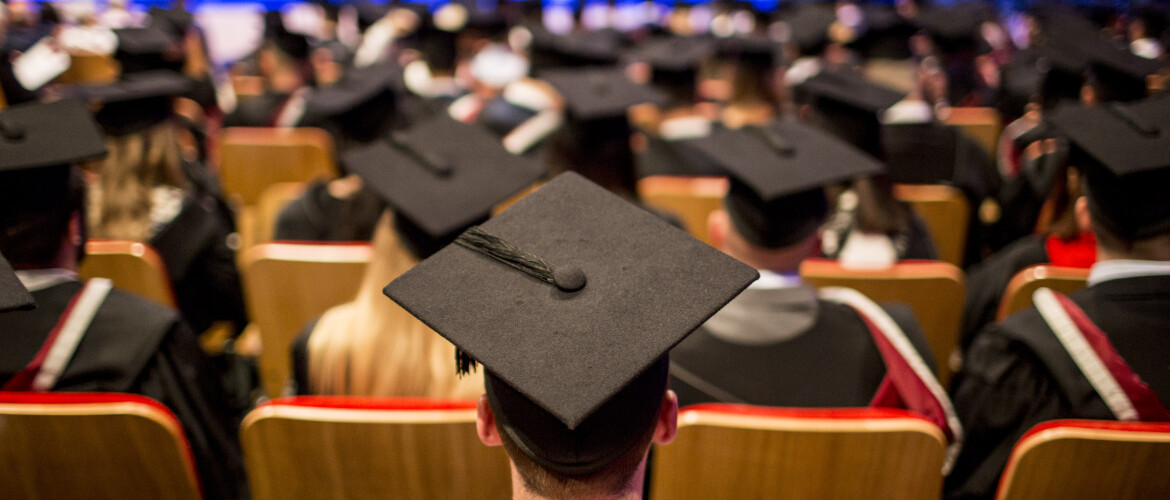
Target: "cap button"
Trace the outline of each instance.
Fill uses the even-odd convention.
[[[567,292],[574,292],[579,290],[585,286],[586,282],[586,277],[583,271],[579,267],[571,266],[566,267],[559,267],[553,271],[553,279],[555,286],[562,291]]]
[[[14,142],[23,140],[26,134],[26,129],[20,123],[9,120],[0,119],[0,135],[6,140],[10,142]]]

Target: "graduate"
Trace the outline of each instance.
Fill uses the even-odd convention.
[[[84,256],[85,240],[86,188],[76,163],[103,156],[107,149],[94,121],[79,100],[69,99],[47,104],[24,104],[0,111],[0,250],[13,266],[22,286],[28,289],[36,303],[36,310],[0,313],[0,331],[5,332],[0,357],[0,391],[124,392],[145,395],[164,404],[177,416],[191,448],[203,493],[210,498],[248,499],[242,459],[237,438],[242,409],[232,407],[216,371],[191,330],[173,310],[113,289],[108,279],[78,280],[77,269]],[[43,357],[51,348],[70,354],[62,357]],[[8,283],[0,286],[0,297],[8,298],[11,289]]]

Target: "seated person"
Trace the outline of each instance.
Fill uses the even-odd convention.
[[[674,394],[667,389],[670,348],[758,276],[756,272],[575,174],[566,172],[492,219],[459,235],[451,244],[389,284],[384,293],[458,346],[461,368],[466,374],[483,362],[486,395],[479,399],[477,429],[484,444],[504,447],[512,463],[513,498],[585,499],[640,498],[647,454],[651,443],[666,444],[674,437],[678,406]]]
[[[475,125],[461,123],[439,115],[390,140],[375,142],[342,155],[344,168],[362,179],[371,192],[391,207],[378,223],[374,238],[374,254],[355,301],[332,308],[307,328],[294,346],[293,361],[297,393],[381,396],[475,397],[483,391],[479,380],[457,380],[453,369],[454,349],[405,311],[377,300],[382,286],[453,240],[463,229],[487,218],[494,205],[536,181],[544,172],[534,160],[510,155],[493,135]],[[445,175],[434,169],[444,162],[451,168]]]
[[[106,153],[101,136],[85,108],[74,99],[47,104],[27,104],[0,110],[0,251],[10,260],[24,286],[28,288],[37,304],[36,310],[0,313],[0,330],[4,332],[5,348],[0,351],[0,391],[126,392],[149,396],[167,406],[179,419],[191,447],[203,492],[210,498],[248,498],[237,434],[242,411],[231,407],[219,377],[194,335],[174,311],[111,288],[108,280],[78,281],[77,268],[84,256],[86,192],[81,174],[74,164]],[[72,338],[73,355],[56,364],[50,359],[38,364],[37,355]],[[37,376],[60,370],[54,381]],[[76,329],[56,325],[79,324]]]
[[[223,127],[292,127],[298,122],[313,81],[312,68],[309,62],[309,42],[305,36],[289,32],[280,21],[274,21],[270,26],[270,30],[256,55],[256,67],[263,84],[263,92],[259,95],[240,100],[234,110],[230,110],[223,118]]]
[[[166,266],[184,321],[198,332],[204,332],[216,321],[232,322],[238,333],[248,322],[234,250],[228,244],[234,229],[231,214],[217,194],[216,181],[186,174],[203,171],[203,166],[188,167],[181,157],[175,133],[178,127],[172,109],[173,97],[189,88],[189,81],[179,73],[167,71],[141,72],[111,85],[80,87],[81,94],[105,103],[95,116],[105,133],[110,156],[86,166],[95,174],[91,183],[87,228],[93,237],[144,241],[157,249]]]
[[[858,151],[824,133],[796,123],[775,122],[764,127],[719,131],[698,147],[710,153],[733,174],[724,209],[710,216],[710,233],[718,249],[760,270],[761,278],[672,350],[672,386],[683,405],[711,402],[814,407],[888,406],[892,395],[913,386],[915,391],[892,398],[906,402],[927,400],[930,404],[911,409],[931,416],[943,428],[959,437],[946,396],[934,375],[933,357],[912,313],[906,306],[881,308],[849,289],[859,300],[842,300],[840,293],[818,297],[816,290],[800,281],[799,268],[802,260],[818,255],[819,229],[826,215],[827,204],[821,184],[879,172],[882,166]],[[889,344],[903,346],[894,350],[886,349]]]
[[[20,282],[8,261],[0,253],[0,313],[12,311],[30,310],[36,307],[35,301],[21,282]]]
[[[1170,127],[1170,100],[1156,98],[1120,107],[1071,107],[1051,113],[1046,119],[1072,142],[1071,163],[1085,172],[1085,196],[1076,203],[1078,218],[1087,216],[1097,241],[1097,263],[1091,267],[1088,287],[1067,297],[1042,288],[1034,295],[1035,307],[1016,314],[976,335],[952,388],[957,411],[969,437],[944,487],[948,498],[992,498],[1014,445],[1029,428],[1044,421],[1063,418],[1166,421],[1170,415],[1163,403],[1170,400],[1170,373],[1166,369],[1170,346],[1164,333],[1170,325],[1170,209],[1164,189],[1170,179],[1170,148],[1164,135],[1148,132]]]

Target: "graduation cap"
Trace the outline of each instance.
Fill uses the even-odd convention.
[[[484,364],[486,389],[498,427],[521,452],[544,467],[560,473],[576,475],[598,471],[628,451],[653,426],[667,385],[668,351],[759,277],[757,271],[702,243],[664,221],[572,173],[564,173],[487,222],[462,234],[456,241],[390,283],[383,292],[455,345],[462,356]]]
[[[696,91],[699,67],[705,59],[714,53],[715,47],[711,40],[703,37],[695,36],[689,37],[671,36],[651,39],[636,47],[627,55],[631,60],[648,63],[651,68],[651,80],[654,85],[669,92],[675,104],[688,104],[693,101]]]
[[[0,110],[0,172],[11,171],[72,164],[104,156],[106,152],[104,140],[88,110],[79,99],[65,99],[49,103],[30,103],[13,106]]]
[[[828,32],[830,26],[838,19],[832,5],[821,3],[810,2],[798,4],[790,11],[781,17],[788,28],[790,40],[798,46],[802,55],[818,55],[829,41]]]
[[[934,6],[922,8],[912,22],[923,29],[929,34],[941,51],[948,53],[953,53],[962,49],[976,47],[981,38],[981,27],[987,12],[985,6],[974,2],[967,2],[945,7],[939,6]]]
[[[177,6],[169,9],[165,9],[155,6],[150,8],[149,13],[151,26],[156,27],[168,33],[172,36],[178,38],[182,38],[194,23],[194,15],[183,8]]]
[[[624,43],[620,32],[608,29],[593,31],[583,31],[564,34],[555,34],[540,26],[532,30],[533,36],[532,47],[533,65],[538,71],[538,75],[543,75],[544,68],[596,66],[607,66],[616,63],[620,58]]]
[[[396,106],[396,90],[402,87],[402,69],[392,62],[385,62],[359,68],[352,68],[335,84],[314,91],[307,100],[304,113],[297,126],[316,126],[328,122],[335,123],[348,138],[361,142],[368,142],[382,135],[393,119]]]
[[[173,98],[186,92],[192,84],[189,78],[177,72],[166,70],[157,70],[126,75],[122,80],[111,84],[92,86],[82,86],[72,89],[77,96],[102,103],[101,108],[94,117],[108,136],[122,136],[148,129],[173,115]]]
[[[499,139],[481,127],[456,121],[444,113],[424,121],[404,132],[394,131],[387,138],[342,154],[340,159],[346,170],[360,176],[369,188],[392,207],[400,220],[405,219],[406,227],[400,226],[416,254],[425,257],[447,243],[468,226],[486,218],[497,203],[527,187],[543,176],[543,168],[536,160],[513,155],[505,150]]]
[[[820,225],[827,209],[823,187],[838,181],[881,173],[885,169],[880,163],[860,150],[824,132],[800,123],[776,120],[768,124],[732,129],[717,125],[709,136],[687,141],[693,148],[706,155],[727,170],[732,182],[725,204],[732,221],[739,232],[749,241],[762,247],[779,248],[790,245],[812,234]]]
[[[1071,162],[1086,171],[1089,206],[1095,220],[1120,237],[1133,240],[1156,236],[1170,231],[1170,203],[1166,203],[1166,188],[1170,183],[1170,99],[1162,96],[1130,104],[1111,103],[1094,107],[1070,106],[1057,108],[1045,119],[1056,129],[1065,135],[1072,143]]]
[[[649,86],[636,83],[629,79],[623,71],[617,68],[554,69],[543,73],[541,77],[559,91],[564,98],[571,118],[582,121],[615,117],[625,117],[627,108],[637,104],[650,103],[663,105],[668,98],[665,94]]]
[[[866,80],[862,75],[847,71],[821,71],[796,87],[806,98],[810,99],[817,112],[814,119],[818,126],[849,142],[876,157],[881,157],[879,113],[904,98],[904,94]]]
[[[153,26],[145,28],[125,28],[114,30],[118,43],[113,57],[121,64],[121,74],[125,75],[138,72],[162,69],[171,69],[178,70],[182,64],[182,58],[175,56],[179,40],[167,31],[159,26]]]
[[[18,310],[27,310],[35,308],[36,304],[32,296],[19,280],[16,276],[12,268],[2,254],[0,254],[0,313]]]
[[[746,65],[761,71],[766,71],[774,69],[779,61],[783,61],[782,45],[764,36],[735,36],[718,40],[718,51],[721,57],[725,57],[737,62],[740,66]]]

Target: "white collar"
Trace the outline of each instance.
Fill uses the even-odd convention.
[[[759,270],[760,277],[748,287],[752,289],[766,290],[771,289],[794,288],[803,285],[802,281],[798,273],[783,273],[767,270]]]
[[[1150,276],[1161,276],[1170,275],[1170,261],[1132,260],[1124,259],[1097,262],[1091,268],[1087,285],[1092,286],[1107,281],[1126,278]]]
[[[14,273],[28,291],[33,292],[49,288],[68,281],[78,281],[78,276],[76,272],[64,269],[55,268],[51,269],[19,270]]]

